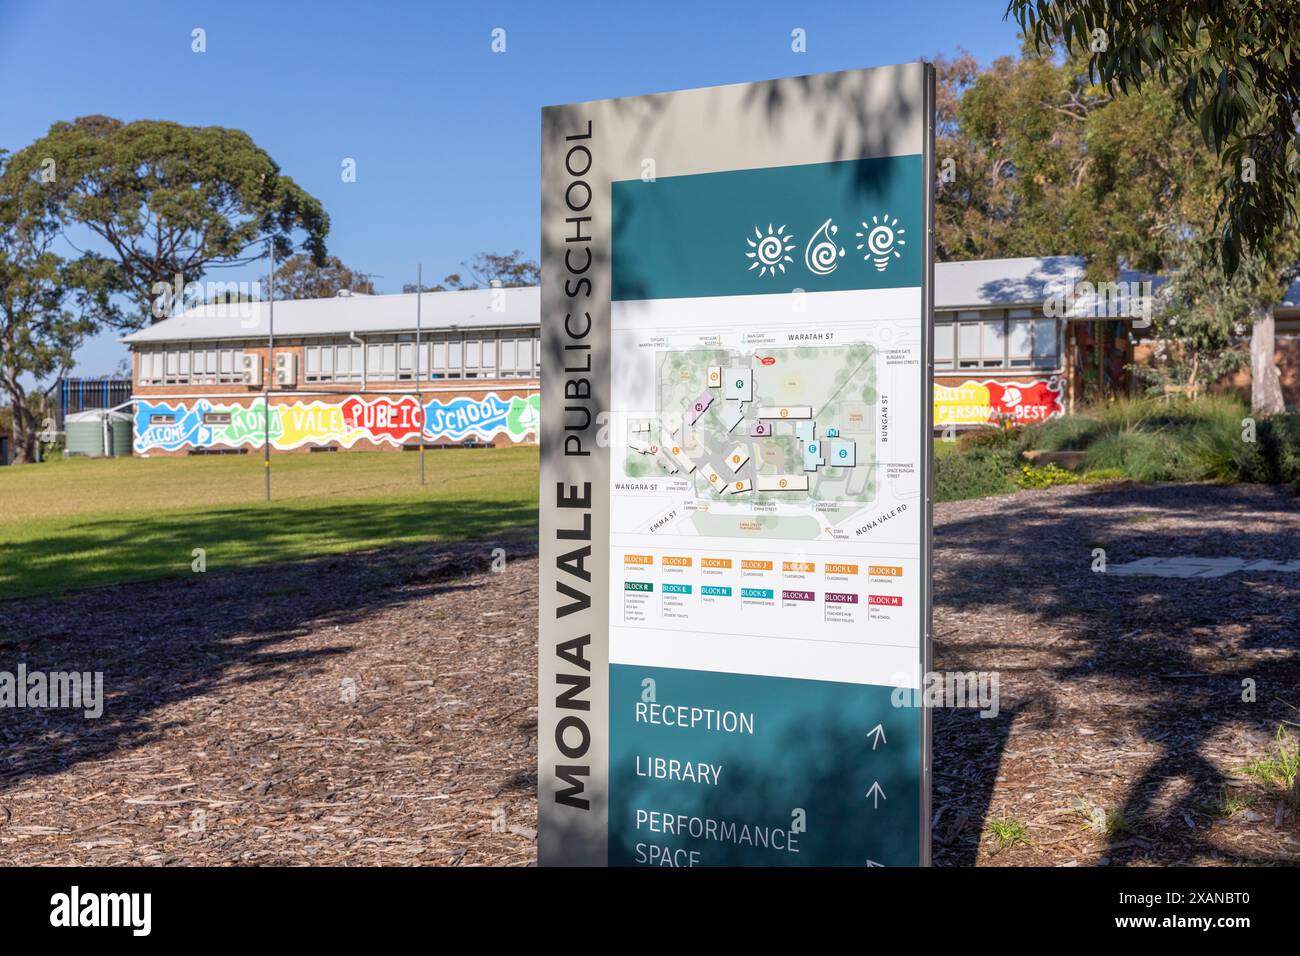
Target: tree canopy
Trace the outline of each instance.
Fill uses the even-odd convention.
[[[342,290],[374,295],[375,290],[372,282],[365,274],[354,272],[337,257],[329,256],[319,265],[310,255],[298,254],[286,260],[277,267],[273,292],[276,299],[301,299],[334,297]]]
[[[1139,377],[1158,388],[1166,384],[1206,385],[1239,368],[1246,356],[1237,343],[1263,317],[1297,273],[1300,233],[1286,228],[1266,242],[1253,243],[1230,263],[1216,242],[1221,223],[1220,160],[1182,104],[1158,83],[1147,83],[1124,92],[1119,79],[1099,80],[1088,53],[1027,41],[1019,57],[1004,57],[981,71],[970,56],[938,61],[936,251],[940,260],[1066,254],[1085,256],[1092,280],[1112,281],[1122,266],[1171,278],[1158,298],[1152,337],[1167,344],[1157,350],[1155,366],[1138,370]],[[1271,343],[1260,341],[1260,362],[1273,365]]]
[[[301,246],[318,262],[324,259],[329,220],[320,202],[282,173],[276,163],[245,132],[217,127],[192,127],[170,122],[146,120],[127,123],[105,116],[91,116],[54,124],[46,135],[12,157],[10,173],[49,190],[52,206],[62,222],[84,224],[112,250],[137,310],[126,318],[129,325],[146,324],[159,290],[198,281],[211,267],[243,265],[264,254],[267,238],[275,244],[278,257],[289,258],[298,230],[306,234]]]
[[[1127,99],[1089,80],[1085,61],[1037,52],[1031,45],[1020,57],[1003,57],[981,72],[968,56],[939,61],[936,229],[936,254],[941,260],[1067,254],[1087,256],[1095,272],[1110,277],[1120,260],[1134,268],[1156,271],[1168,267],[1188,233],[1202,233],[1213,225],[1213,204],[1208,180],[1214,157],[1199,143],[1195,129],[1169,100],[1152,90]]]
[[[110,297],[120,289],[119,274],[110,261],[90,252],[70,261],[53,251],[60,227],[50,194],[38,184],[12,173],[0,151],[0,387],[10,402],[16,462],[30,461],[34,455],[39,423],[36,413],[44,381],[65,372],[72,365],[74,350],[103,322],[117,318]]]
[[[504,288],[534,286],[540,282],[540,268],[537,262],[525,258],[522,251],[517,249],[509,253],[503,254],[480,252],[469,261],[461,264],[467,274],[453,273],[444,278],[441,284],[423,286],[420,291],[432,292],[479,289],[496,284]],[[412,293],[417,291],[415,282],[403,286],[403,293]]]
[[[1300,6],[1288,0],[1183,0],[1010,0],[1008,11],[1042,52],[1059,41],[1073,54],[1086,58],[1089,76],[1124,93],[1153,86],[1173,93],[1185,116],[1195,123],[1203,140],[1219,156],[1217,230],[1224,268],[1231,274],[1246,249],[1262,250],[1294,223],[1300,186],[1300,146],[1296,137],[1300,114]]]

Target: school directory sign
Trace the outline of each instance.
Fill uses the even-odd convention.
[[[929,863],[929,723],[915,691],[929,668],[933,73],[925,63],[546,108],[542,117],[542,349],[539,688],[539,861],[544,864],[662,866],[916,865]]]

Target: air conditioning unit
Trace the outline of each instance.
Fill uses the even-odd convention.
[[[242,355],[240,383],[244,385],[251,386],[261,386],[262,379],[261,356],[256,353],[246,353]]]
[[[291,386],[296,384],[297,372],[297,357],[295,353],[289,352],[280,352],[275,355],[275,384],[282,386]]]

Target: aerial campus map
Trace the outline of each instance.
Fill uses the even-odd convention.
[[[775,537],[808,539],[840,536],[836,531],[876,498],[875,438],[877,425],[876,349],[862,342],[843,345],[807,345],[750,349],[701,348],[655,352],[654,413],[628,419],[624,473],[629,479],[676,479],[659,485],[662,490],[678,489],[683,499],[680,517],[688,517],[697,534],[750,537],[758,530]]]

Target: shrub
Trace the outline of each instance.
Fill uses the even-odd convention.
[[[964,451],[977,448],[1000,449],[1011,449],[1019,446],[1019,436],[1016,431],[1008,429],[983,427],[962,432],[957,439],[958,448]]]
[[[1128,477],[1122,469],[1113,468],[1086,471],[1081,477],[1081,482],[1090,484],[1124,480]]]
[[[1075,415],[1056,418],[1026,428],[1021,432],[1018,447],[1023,450],[1061,451],[1086,449],[1101,431],[1101,423],[1096,419],[1087,415]]]
[[[1054,419],[1025,430],[1018,446],[1024,449],[1085,451],[1085,468],[1090,471],[1118,472],[1139,481],[1198,481],[1300,482],[1300,415],[1279,415],[1256,422],[1256,442],[1243,440],[1244,421],[1251,413],[1235,396],[1219,395],[1190,400],[1165,401],[1148,397],[1119,398],[1079,415]]]
[[[934,491],[936,501],[952,501],[1013,492],[1016,487],[1010,476],[1016,468],[1017,456],[1013,450],[977,447],[964,451],[935,458]]]
[[[1010,492],[1016,488],[1042,488],[1079,481],[1092,482],[1127,478],[1139,481],[1236,481],[1292,484],[1300,492],[1300,414],[1292,413],[1261,418],[1254,422],[1255,441],[1247,441],[1249,409],[1235,397],[1222,395],[1167,402],[1150,398],[1120,398],[1082,414],[1049,420],[1018,432],[999,429],[982,429],[963,433],[935,462],[935,491],[938,502]],[[1082,477],[1052,464],[1038,469],[1024,464],[1020,452],[1031,450],[1084,452]]]
[[[1188,455],[1186,447],[1159,434],[1140,431],[1118,431],[1102,436],[1088,448],[1084,464],[1086,470],[1119,470],[1132,479],[1145,482],[1158,481],[1193,481],[1203,477],[1203,470],[1199,463]]]
[[[1257,445],[1264,476],[1261,480],[1295,485],[1300,491],[1300,414],[1292,413],[1273,416],[1257,424]]]
[[[1044,467],[1036,467],[1029,465],[1022,466],[1019,474],[1015,479],[1019,487],[1029,489],[1040,489],[1061,485],[1076,484],[1082,480],[1081,476],[1071,471],[1061,468],[1054,463],[1049,463]]]

